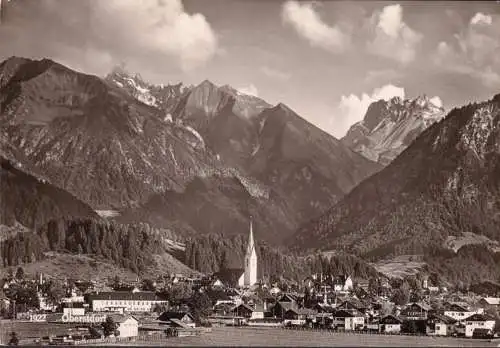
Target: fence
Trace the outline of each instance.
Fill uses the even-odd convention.
[[[424,333],[417,333],[395,332],[382,332],[371,330],[342,330],[330,328],[313,328],[305,326],[282,326],[281,328],[284,330],[307,331],[316,332],[325,332],[334,334],[357,335],[371,335],[394,336],[429,336]]]

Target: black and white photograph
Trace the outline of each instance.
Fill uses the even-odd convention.
[[[258,0],[0,0],[0,346],[147,346],[500,347],[500,1]]]

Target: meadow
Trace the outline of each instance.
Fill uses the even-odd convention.
[[[488,340],[457,338],[437,338],[425,336],[418,337],[414,336],[399,336],[339,333],[320,331],[312,331],[286,330],[279,328],[220,327],[213,327],[212,332],[192,337],[176,337],[160,342],[136,342],[142,346],[146,345],[157,346],[270,346],[314,346],[318,347],[327,346],[360,346],[427,347],[431,346],[450,347],[497,347],[500,342],[492,342]]]

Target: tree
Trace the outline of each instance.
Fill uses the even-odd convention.
[[[193,295],[189,301],[189,306],[194,317],[197,322],[201,322],[201,320],[209,316],[212,310],[212,304],[210,299],[206,293],[197,291]]]
[[[150,279],[144,279],[143,281],[142,279],[141,289],[144,291],[156,291],[156,288],[153,281]]]
[[[402,287],[400,288],[395,290],[393,295],[392,300],[396,305],[403,305],[408,303],[409,299],[409,291]]]
[[[25,273],[24,274],[24,269],[22,267],[18,267],[16,273],[15,278],[16,276],[16,279],[20,280],[24,279]]]
[[[191,298],[193,294],[193,290],[192,289],[188,284],[184,283],[178,283],[173,285],[164,291],[165,293],[165,297],[169,299],[173,304],[179,304],[184,300]]]
[[[113,290],[115,290],[115,291],[119,289],[120,289],[121,285],[121,280],[119,276],[117,274],[114,278],[112,285]]]
[[[59,304],[61,300],[65,295],[65,291],[62,284],[56,281],[51,281],[48,287],[47,288],[47,293],[46,293],[48,301],[52,304],[55,305]]]
[[[113,334],[117,331],[118,326],[115,322],[112,317],[108,316],[107,316],[105,321],[102,325],[103,331],[104,331],[104,335],[107,337]]]

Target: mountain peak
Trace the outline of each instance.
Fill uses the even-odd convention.
[[[386,101],[382,99],[370,104],[362,121],[357,123],[352,126],[342,140],[347,146],[371,160],[377,161],[383,164],[387,164],[406,148],[417,136],[432,124],[442,119],[444,113],[439,97],[429,98],[425,93],[412,99],[404,99],[398,96],[392,98]]]

